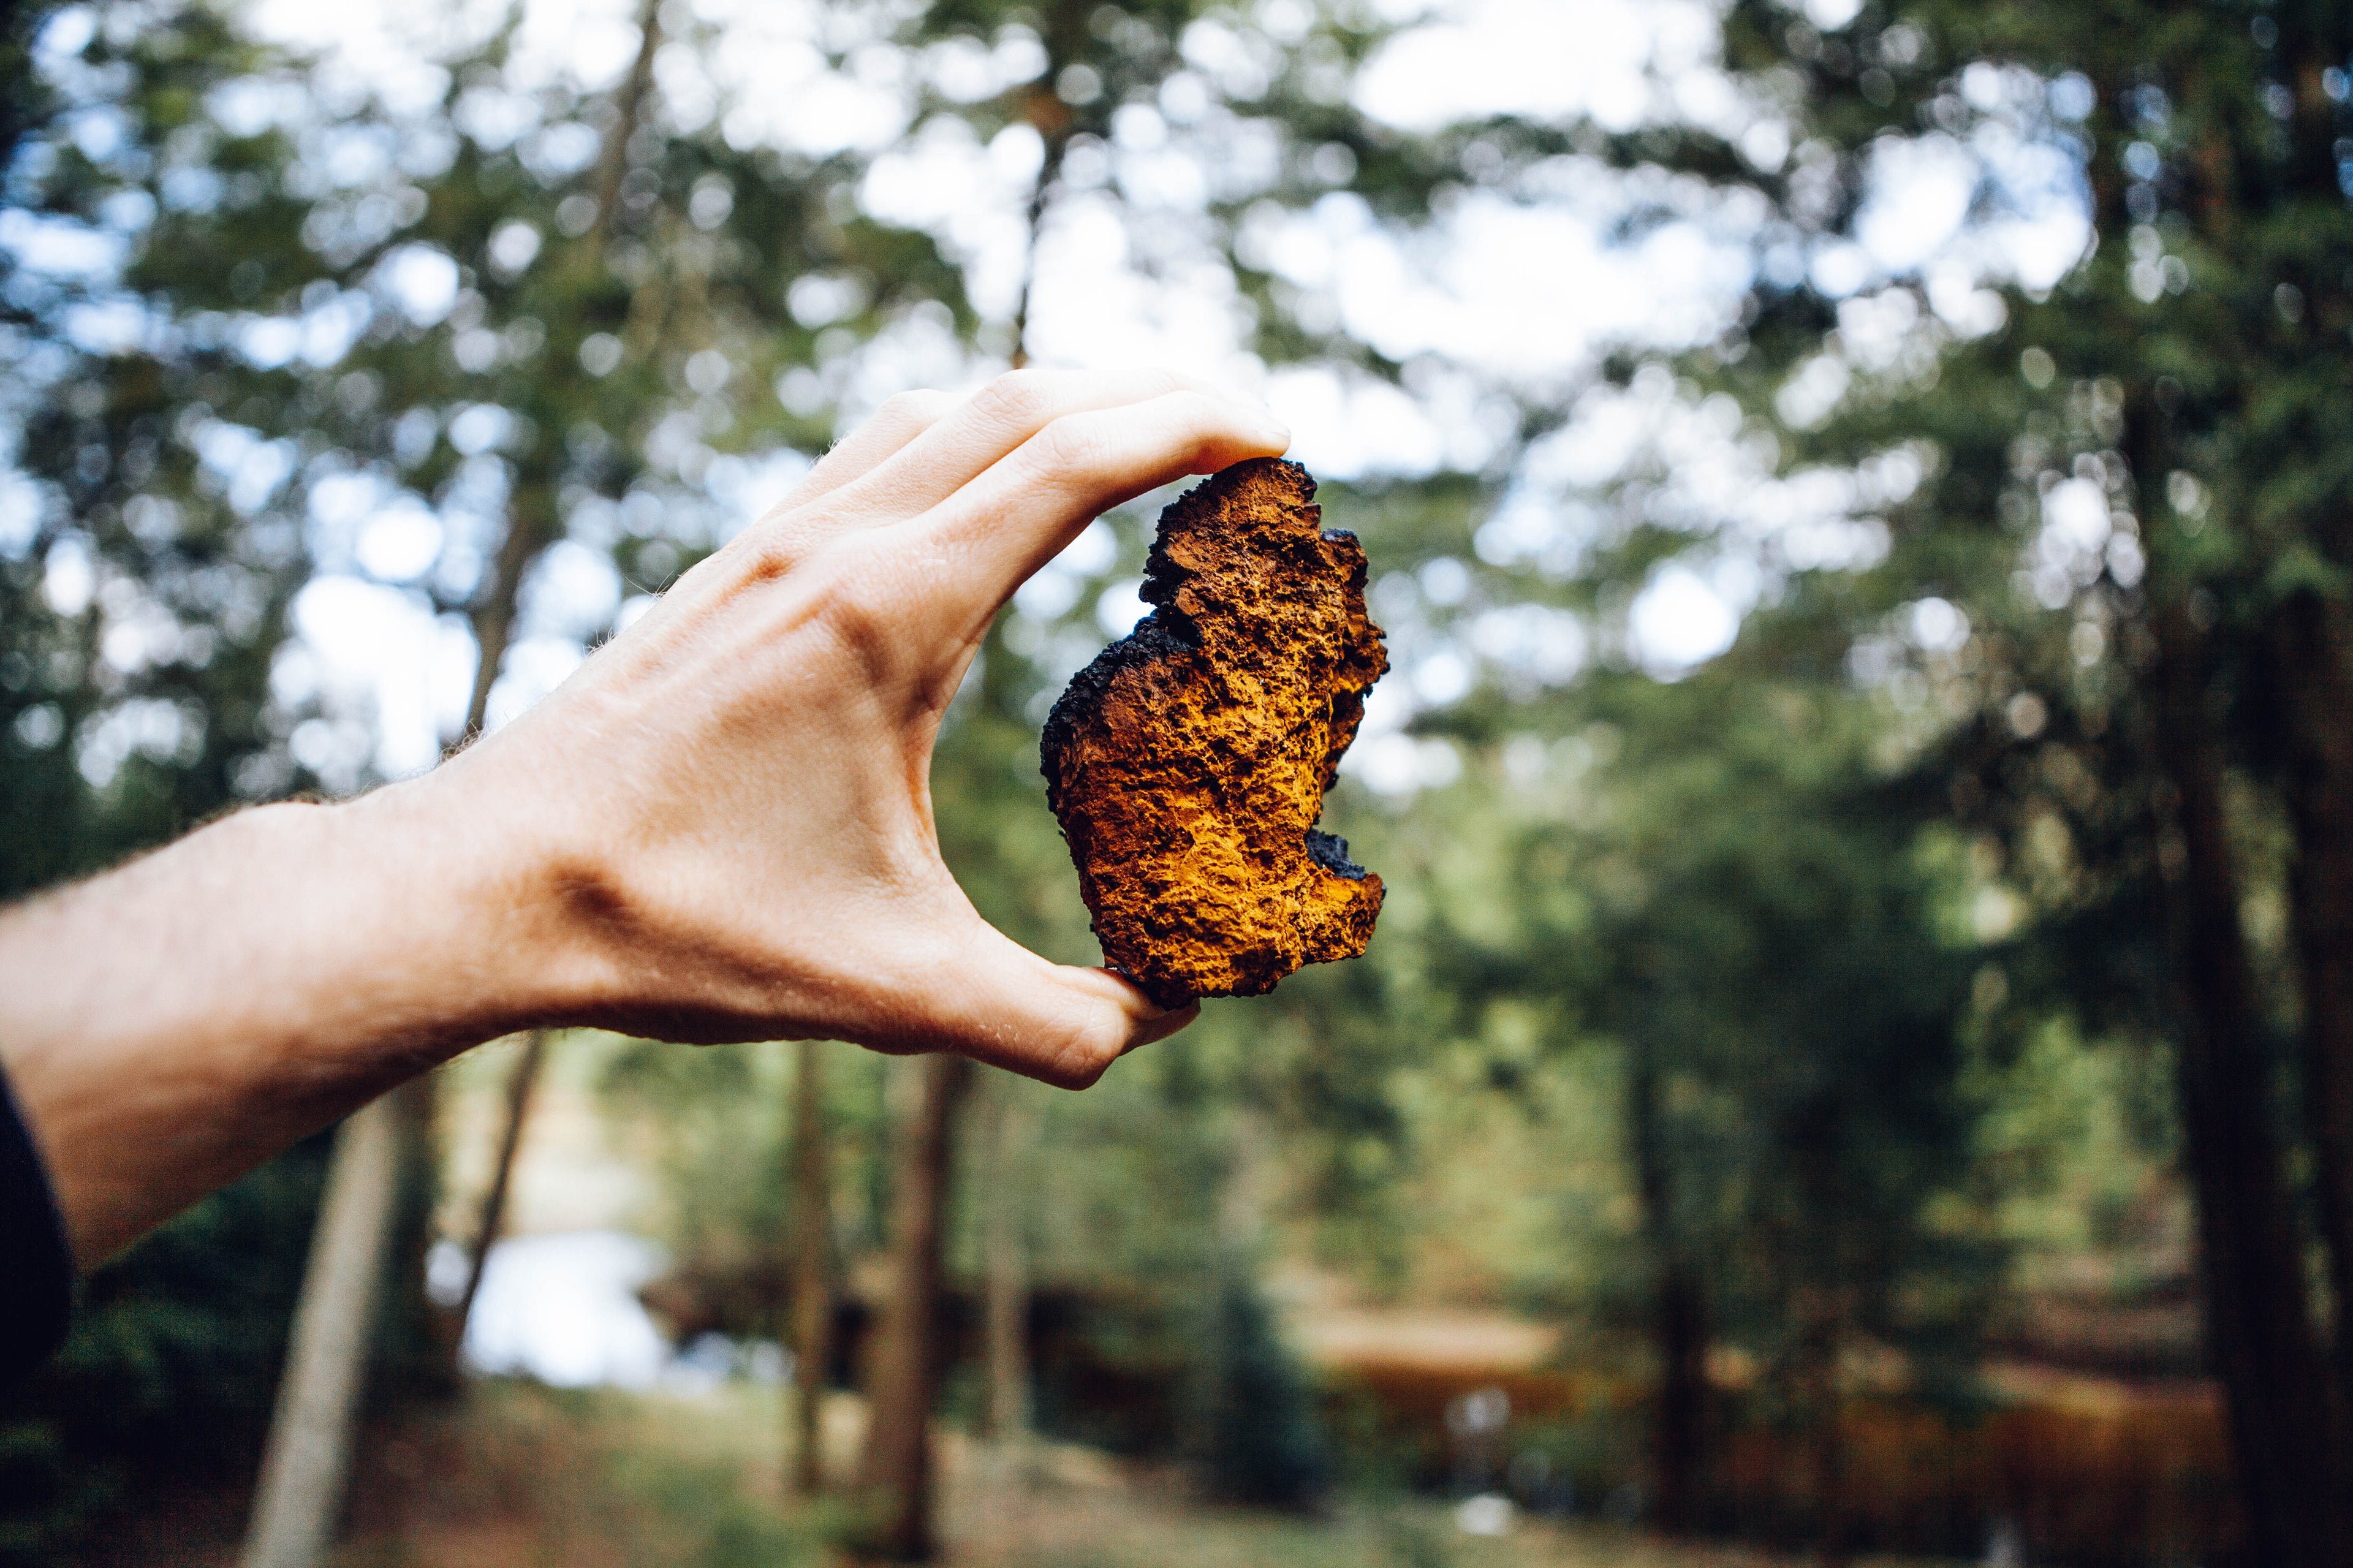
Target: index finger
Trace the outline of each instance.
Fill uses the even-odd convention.
[[[1103,511],[1187,474],[1210,473],[1250,458],[1279,456],[1289,447],[1289,433],[1271,415],[1188,389],[1124,406],[1084,411],[1056,419],[939,504],[899,527],[926,537],[964,569],[942,574],[938,593],[963,595],[979,619],[994,615],[1012,592]]]

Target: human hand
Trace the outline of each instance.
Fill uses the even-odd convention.
[[[642,1035],[698,1042],[825,1036],[899,1053],[946,1049],[1070,1088],[1092,1083],[1124,1051],[1176,1031],[1197,1010],[1164,1014],[1109,971],[1052,965],[983,921],[941,860],[927,781],[940,721],[994,616],[1013,590],[1104,510],[1179,477],[1284,450],[1288,435],[1264,412],[1163,373],[1049,374],[1020,371],[961,401],[925,393],[896,398],[825,458],[785,502],[696,568],[543,703],[407,790],[439,820],[468,820],[474,843],[496,843],[562,917],[532,922],[515,957],[537,967],[554,1015]]]

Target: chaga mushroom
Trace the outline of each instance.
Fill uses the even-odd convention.
[[[1354,958],[1366,949],[1384,898],[1382,880],[1349,860],[1345,841],[1315,830],[1325,793],[1362,718],[1366,693],[1388,667],[1380,632],[1366,613],[1366,557],[1353,534],[1321,530],[1313,479],[1296,463],[1258,458],[1223,469],[1163,511],[1142,595],[1154,611],[1075,677],[1047,721],[1041,752],[1050,801],[1069,843],[1105,961],[1164,1007],[1207,996],[1263,994],[1305,963]]]

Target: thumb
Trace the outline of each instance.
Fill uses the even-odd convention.
[[[1070,1089],[1089,1087],[1124,1052],[1173,1035],[1198,1016],[1198,1004],[1172,1011],[1156,1006],[1131,984],[1109,971],[1053,964],[978,921],[918,991],[906,1020],[931,1048],[954,1051],[985,1063]]]

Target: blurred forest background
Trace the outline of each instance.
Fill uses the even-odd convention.
[[[343,1189],[382,1198],[381,1277],[305,1279],[331,1135],[240,1181],[95,1274],[65,1353],[0,1406],[0,1562],[237,1562],[296,1310],[352,1330],[369,1365],[349,1485],[284,1503],[354,1563],[797,1563],[839,1552],[1032,1564],[1758,1562],[1742,1551],[2095,1564],[2353,1563],[2353,10],[2320,0],[854,0],[39,5],[0,21],[0,896],[90,872],[248,801],[364,789],[520,710],[892,391],[1039,366],[1161,358],[1263,394],[1293,426],[1332,524],[1365,539],[1394,661],[1325,820],[1390,887],[1371,952],[1229,1004],[1081,1095],[830,1045],[691,1050],[575,1034],[492,1045],[389,1101],[332,1156]],[[947,724],[934,781],[949,861],[990,918],[1058,960],[1096,958],[1037,769],[1037,727],[1068,676],[1129,625],[1156,498],[1103,521],[1015,597]]]

